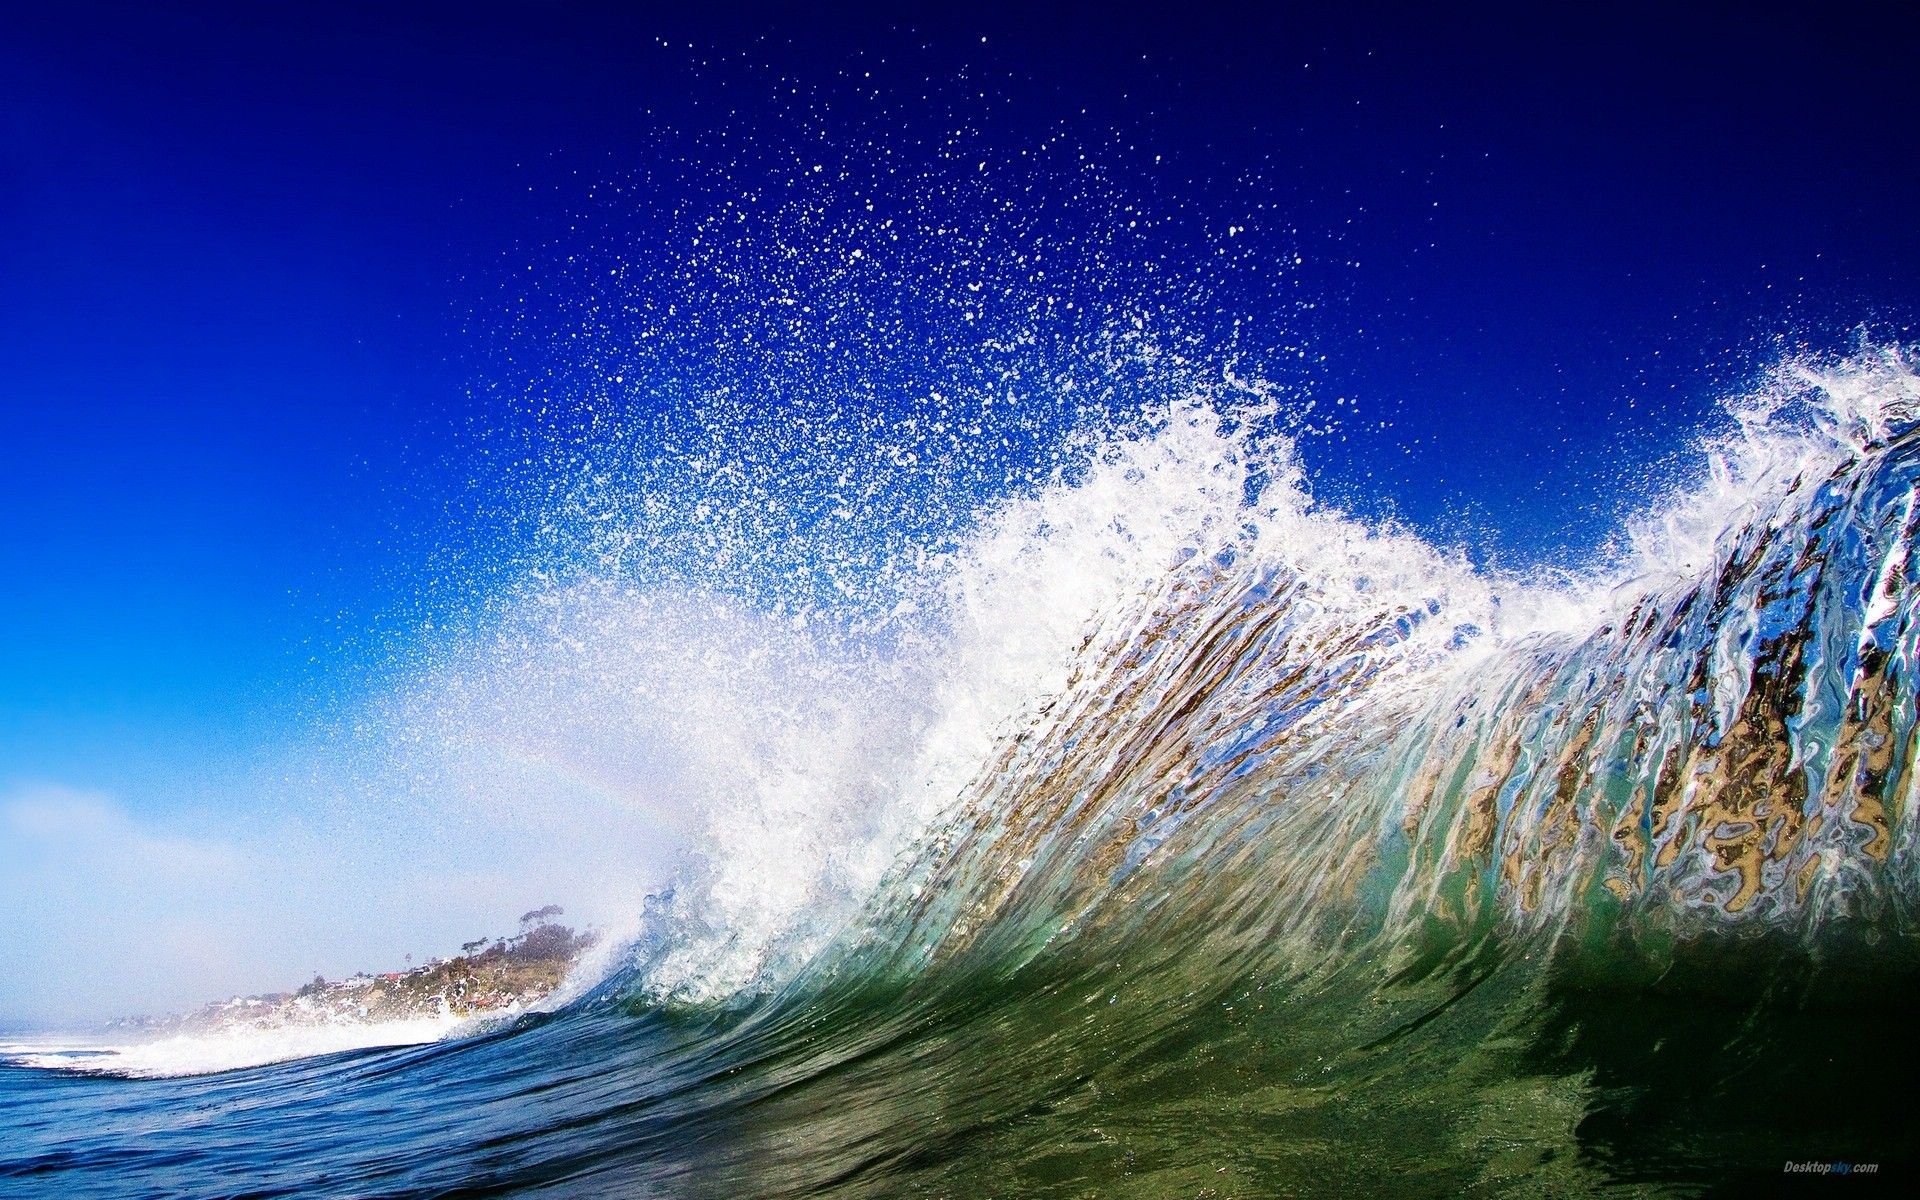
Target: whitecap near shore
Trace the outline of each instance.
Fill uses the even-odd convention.
[[[447,1015],[368,1023],[337,1022],[267,1028],[233,1028],[131,1041],[41,1038],[0,1043],[0,1061],[13,1066],[132,1078],[165,1078],[212,1074],[346,1051],[425,1044],[444,1039],[469,1022],[463,1018]]]

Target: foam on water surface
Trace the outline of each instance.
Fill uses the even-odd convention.
[[[426,1044],[449,1037],[469,1022],[453,1016],[426,1016],[390,1022],[345,1022],[281,1026],[269,1029],[237,1028],[162,1036],[144,1040],[98,1039],[32,1039],[0,1045],[0,1060],[22,1067],[137,1078],[166,1078],[212,1074],[349,1051]]]

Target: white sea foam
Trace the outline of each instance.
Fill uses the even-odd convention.
[[[1843,462],[1876,445],[1920,415],[1920,378],[1912,350],[1890,346],[1868,348],[1840,361],[1811,357],[1790,358],[1776,365],[1747,390],[1722,401],[1728,428],[1702,435],[1695,444],[1697,466],[1624,525],[1622,552],[1615,563],[1572,581],[1572,592],[1584,595],[1600,590],[1636,593],[1690,579],[1715,559],[1715,546],[1727,532],[1770,517],[1797,487],[1820,482]]]
[[[232,1028],[200,1033],[183,1033],[140,1040],[98,1039],[31,1039],[0,1045],[0,1058],[16,1066],[138,1078],[154,1078],[204,1075],[359,1049],[408,1046],[439,1041],[454,1033],[465,1022],[453,1016],[424,1016],[405,1020],[363,1023],[347,1022],[289,1025],[271,1028]]]

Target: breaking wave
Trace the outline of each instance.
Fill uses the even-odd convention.
[[[1583,575],[1491,577],[1403,532],[1369,526],[1312,503],[1289,444],[1202,401],[1172,407],[1148,427],[1094,447],[1077,477],[997,507],[962,544],[927,569],[930,620],[914,626],[912,685],[889,697],[850,667],[815,694],[782,688],[809,722],[771,757],[793,772],[713,810],[695,875],[654,909],[629,986],[655,998],[704,1001],[783,986],[801,969],[915,972],[983,953],[1006,969],[1067,939],[1096,936],[1191,944],[1183,929],[1236,930],[1270,956],[1344,939],[1479,934],[1695,937],[1743,927],[1785,929],[1811,941],[1835,921],[1903,934],[1911,914],[1912,599],[1915,375],[1900,352],[1877,352],[1822,369],[1790,363],[1728,408],[1732,430],[1704,444],[1701,478],[1638,517],[1606,560]]]

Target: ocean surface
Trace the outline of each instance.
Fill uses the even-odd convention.
[[[352,1026],[149,1042],[22,1035],[0,1046],[0,1194],[10,1197],[415,1196],[900,1197],[1554,1196],[1755,1193],[1812,1182],[1891,1183],[1912,1169],[1920,1141],[1908,1102],[1920,1063],[1907,1027],[1920,978],[1913,766],[1920,642],[1920,378],[1903,350],[1871,349],[1826,364],[1788,363],[1727,405],[1725,428],[1700,444],[1702,469],[1646,510],[1589,569],[1515,579],[1311,503],[1294,443],[1203,394],[1083,442],[1078,467],[984,510],[922,576],[921,621],[829,635],[802,619],[693,608],[572,582],[573,619],[736,630],[712,642],[795,711],[768,707],[755,734],[756,799],[713,809],[701,866],[655,896],[632,930],[541,1011],[479,1025]]]

